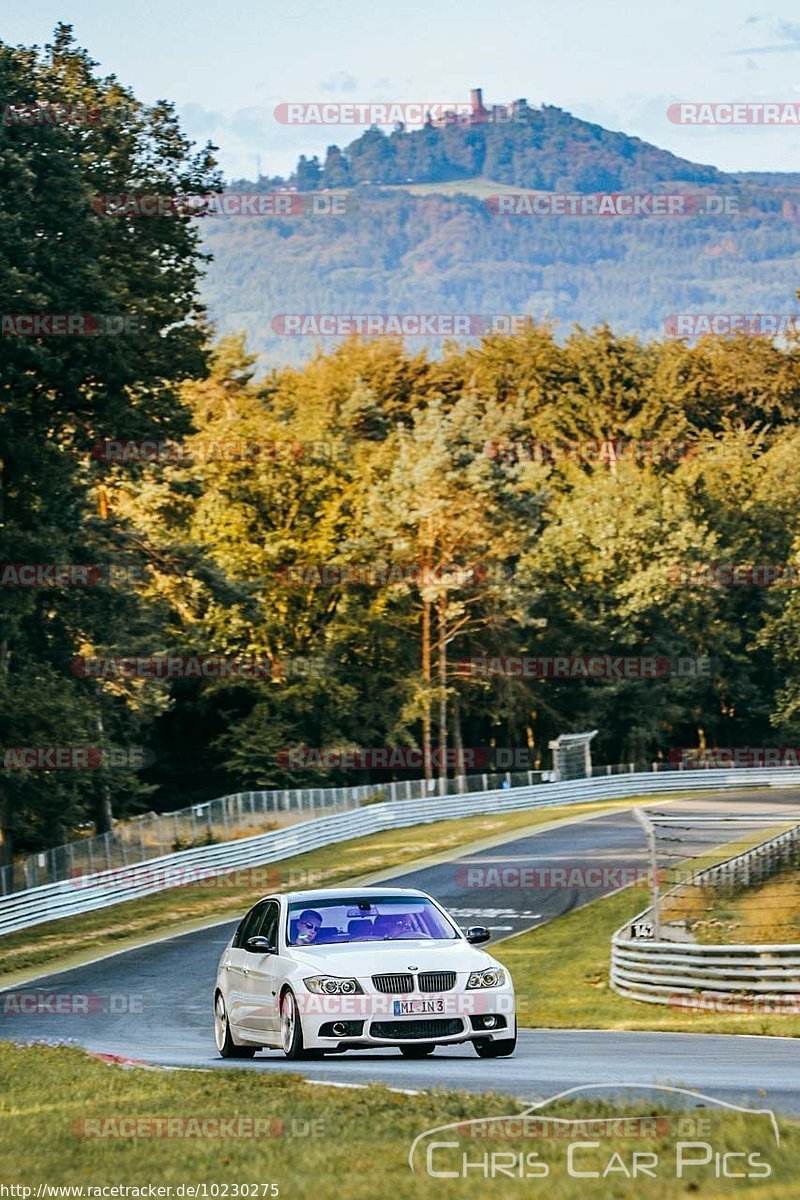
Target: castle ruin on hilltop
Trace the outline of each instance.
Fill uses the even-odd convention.
[[[517,99],[509,105],[492,105],[489,109],[483,105],[482,88],[473,88],[470,92],[469,110],[465,111],[446,111],[440,119],[429,116],[427,123],[437,128],[441,128],[453,125],[473,126],[482,124],[507,122],[520,118],[528,109],[527,100],[523,98]]]

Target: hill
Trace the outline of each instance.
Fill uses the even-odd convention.
[[[793,313],[800,274],[800,176],[750,173],[732,175],[681,158],[635,138],[584,122],[557,108],[545,106],[508,123],[429,125],[414,131],[399,129],[388,135],[371,128],[343,150],[330,146],[323,164],[302,158],[292,179],[232,180],[230,191],[265,192],[281,186],[346,197],[344,215],[210,219],[204,225],[205,249],[215,256],[203,290],[220,333],[242,330],[265,363],[299,362],[337,339],[281,335],[280,314],[448,313],[551,318],[562,327],[607,322],[619,331],[660,338],[671,313]],[[731,211],[700,216],[567,216],[499,215],[489,197],[510,188],[565,193],[610,192],[662,192],[723,200]],[[414,340],[438,351],[440,339]]]

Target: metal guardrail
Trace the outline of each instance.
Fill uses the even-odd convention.
[[[707,944],[665,939],[663,923],[660,941],[631,938],[632,927],[639,922],[646,922],[653,910],[649,907],[612,935],[610,985],[620,996],[641,1001],[690,1008],[717,1007],[724,1010],[741,998],[796,997],[800,995],[800,944],[789,943],[767,944],[740,943]],[[671,896],[687,886],[750,886],[767,878],[782,866],[794,860],[800,841],[799,825],[747,851],[696,873],[666,894]]]
[[[538,770],[508,771],[497,770],[445,778],[403,780],[347,786],[245,791],[195,803],[182,809],[159,813],[152,812],[115,821],[112,830],[101,835],[85,836],[31,854],[14,864],[0,867],[0,896],[72,878],[82,873],[127,866],[183,850],[262,833],[303,818],[308,819],[359,808],[364,804],[478,792],[545,783],[553,777],[553,772]],[[636,771],[634,762],[592,768],[592,777]]]
[[[0,898],[0,934],[99,909],[155,893],[208,876],[272,863],[328,845],[386,830],[462,817],[648,795],[761,786],[800,784],[800,771],[784,768],[629,774],[461,795],[369,805],[353,811],[314,819],[258,836],[188,850],[92,876],[57,882]]]
[[[127,866],[183,850],[262,833],[303,818],[308,819],[359,808],[366,803],[401,800],[493,790],[502,787],[530,786],[543,782],[549,773],[532,770],[520,772],[494,772],[427,781],[422,779],[347,786],[245,791],[193,804],[185,808],[163,813],[149,813],[114,822],[113,830],[104,834],[84,837],[28,855],[22,862],[0,868],[0,896],[68,879],[83,873]],[[627,765],[607,768],[609,774],[634,768]]]

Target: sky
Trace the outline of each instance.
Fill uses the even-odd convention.
[[[167,97],[175,103],[186,133],[200,143],[210,140],[219,146],[219,160],[228,177],[289,173],[301,153],[323,155],[328,144],[346,145],[363,130],[353,126],[285,126],[275,120],[274,109],[280,103],[330,101],[464,102],[471,87],[482,86],[485,102],[504,103],[519,97],[563,107],[579,117],[644,139],[681,156],[728,170],[800,170],[800,127],[692,127],[672,124],[665,113],[670,104],[682,101],[800,101],[800,8],[787,0],[760,8],[751,0],[555,0],[402,0],[396,5],[379,0],[236,0],[226,5],[213,0],[38,0],[29,8],[17,4],[0,15],[0,39],[10,44],[46,44],[57,21],[67,22],[105,74],[114,74],[146,103]]]

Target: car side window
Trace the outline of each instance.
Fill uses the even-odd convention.
[[[245,917],[240,924],[234,937],[233,946],[237,948],[243,948],[249,937],[255,936],[267,906],[267,902],[263,901],[257,904]]]
[[[277,950],[278,940],[279,906],[277,902],[272,901],[267,903],[260,926],[257,931],[257,935],[268,938],[270,944]],[[252,934],[249,936],[256,936]]]

